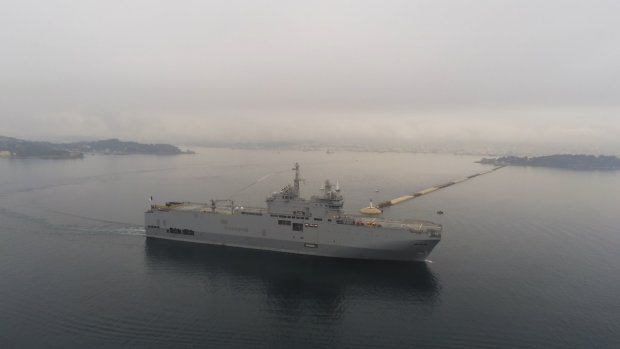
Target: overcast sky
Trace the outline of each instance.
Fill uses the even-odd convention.
[[[177,1],[150,0],[62,1],[3,0],[0,5],[0,135],[31,139],[73,140],[112,137],[150,142],[194,143],[212,141],[272,141],[291,140],[352,143],[495,142],[523,142],[593,146],[620,152],[620,1],[521,0],[397,1]]]

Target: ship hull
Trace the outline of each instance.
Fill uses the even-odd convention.
[[[305,225],[302,230],[292,230],[290,225],[278,225],[278,218],[267,215],[263,216],[248,216],[240,214],[227,215],[203,212],[155,211],[145,212],[146,237],[153,238],[260,250],[337,258],[404,261],[425,261],[428,256],[440,239],[426,234],[414,233],[407,230],[339,224],[332,222],[320,222],[301,220],[296,223]]]

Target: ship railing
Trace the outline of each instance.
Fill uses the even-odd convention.
[[[247,215],[266,215],[269,211],[265,208],[257,207],[237,206],[235,207],[234,208],[234,212]]]
[[[164,205],[158,204],[153,204],[150,206],[150,210],[157,210],[164,211],[177,210],[200,211],[206,213],[212,213],[210,212],[230,214],[237,213],[252,215],[262,215],[267,213],[267,209],[259,207],[250,207],[238,205],[232,205],[229,203],[218,202],[214,205],[206,203],[188,202],[168,202]]]
[[[226,210],[230,213],[234,214],[253,215],[261,216],[267,214],[268,212],[266,208],[258,207],[254,207],[239,205],[221,205],[216,208],[219,210]]]
[[[347,215],[339,217],[336,217],[336,223],[339,224],[356,225],[372,227],[380,227],[396,229],[406,229],[414,233],[427,233],[431,236],[436,237],[440,237],[441,235],[442,226],[433,222],[421,220],[408,220],[410,219],[403,220],[380,218],[371,218],[366,216]]]

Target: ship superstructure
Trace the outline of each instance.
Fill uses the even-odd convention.
[[[287,185],[266,199],[267,208],[240,207],[229,200],[213,200],[209,203],[169,202],[164,205],[151,205],[145,214],[146,237],[292,253],[343,258],[412,261],[424,261],[441,238],[442,226],[428,221],[416,220],[394,220],[345,214],[343,210],[344,201],[338,184],[334,186],[326,180],[321,195],[312,196],[309,200],[300,197],[300,178],[299,163],[294,166],[295,176],[292,184]]]

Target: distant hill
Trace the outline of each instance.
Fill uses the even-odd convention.
[[[166,144],[145,144],[128,141],[121,141],[117,139],[112,139],[88,142],[60,143],[30,141],[7,137],[0,136],[0,157],[27,158],[44,158],[55,159],[78,158],[84,157],[84,153],[121,155],[136,154],[173,155],[182,154],[193,154],[191,151],[184,152],[174,145]]]
[[[0,157],[27,158],[45,158],[54,159],[77,158],[83,157],[83,153],[79,152],[75,152],[58,147],[54,144],[49,142],[44,142],[30,141],[7,137],[0,136]]]
[[[558,154],[554,155],[535,157],[521,157],[511,156],[488,159],[484,158],[478,162],[484,164],[489,164],[497,166],[504,165],[545,167],[569,169],[588,170],[615,170],[620,169],[620,158],[613,156],[575,155],[568,154]]]
[[[129,141],[121,141],[117,139],[108,139],[99,141],[70,143],[58,144],[57,146],[64,150],[77,151],[85,153],[112,154],[118,155],[137,154],[175,155],[193,153],[192,151],[184,152],[177,147],[169,144],[145,144]]]

